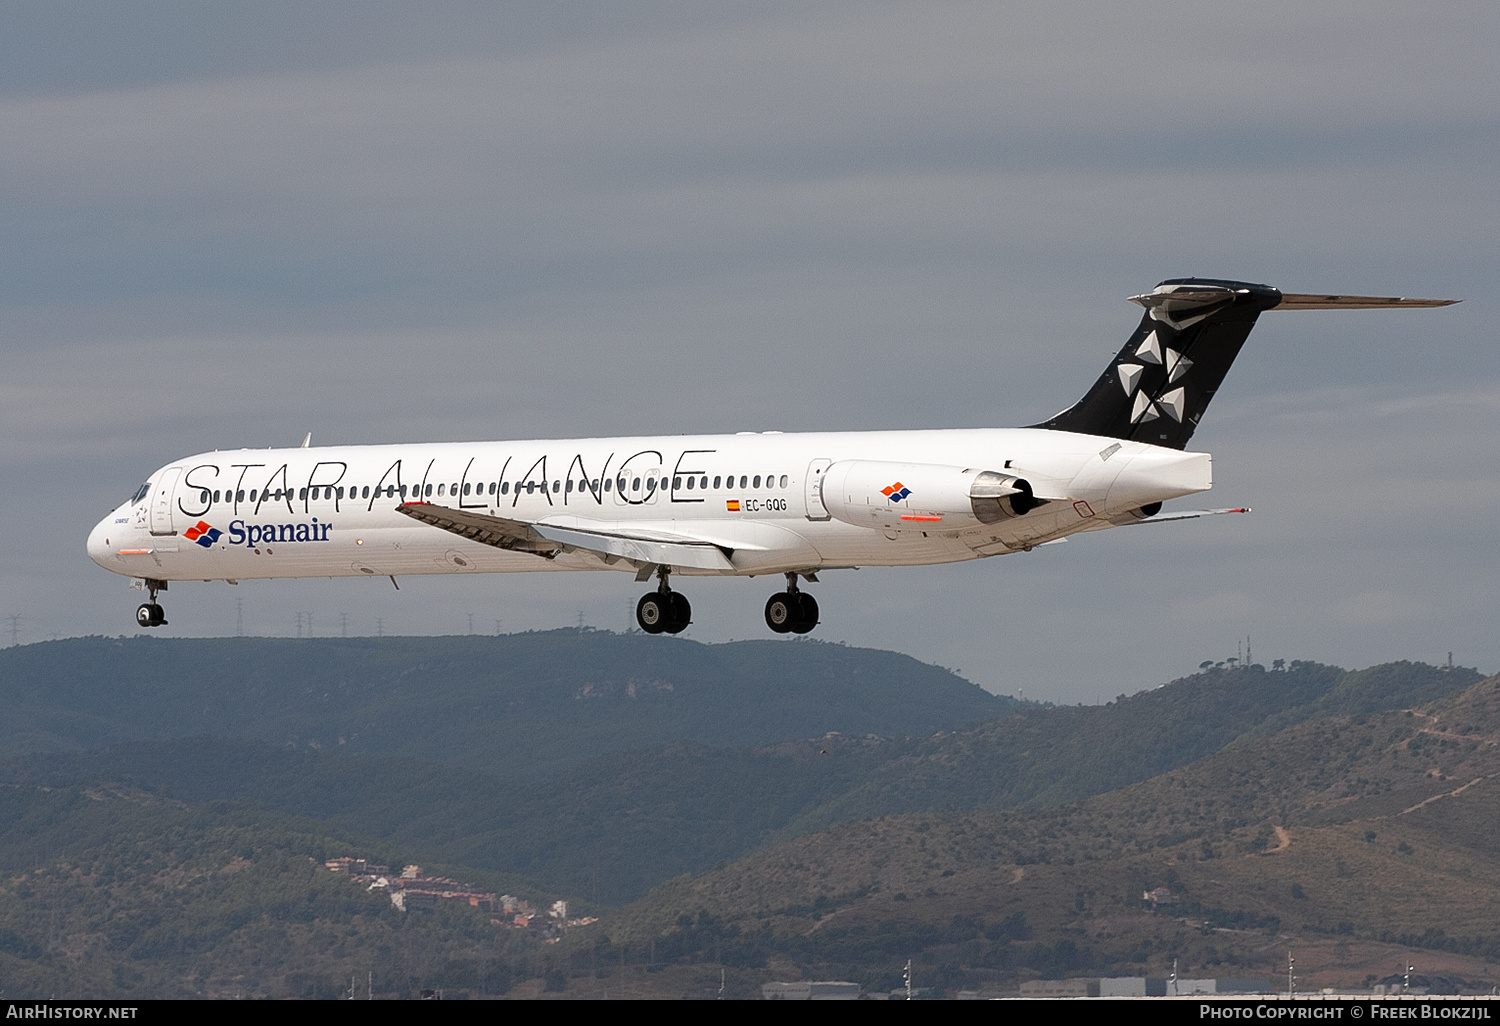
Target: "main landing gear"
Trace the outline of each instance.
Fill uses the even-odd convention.
[[[797,573],[787,573],[788,589],[772,596],[767,602],[765,608],[765,617],[767,624],[773,632],[804,634],[811,632],[819,622],[818,604],[812,595],[800,592],[797,585]]]
[[[641,597],[636,608],[637,623],[648,634],[679,633],[691,623],[691,608],[686,596],[669,589],[669,568],[661,567],[656,571],[659,581],[658,589]],[[772,632],[804,634],[811,632],[819,623],[819,608],[814,596],[799,591],[796,573],[787,573],[787,590],[772,596],[765,604],[765,618]]]
[[[677,635],[691,623],[691,606],[686,596],[670,590],[668,581],[670,571],[664,567],[658,570],[659,584],[657,591],[643,596],[638,602],[636,613],[638,623],[642,630],[650,634],[668,633]]]
[[[157,603],[156,599],[158,590],[165,590],[167,584],[163,581],[147,580],[147,586],[149,593],[149,601],[140,605],[137,610],[136,617],[138,625],[143,628],[163,626],[167,624],[162,606]]]

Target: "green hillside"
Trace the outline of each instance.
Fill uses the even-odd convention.
[[[717,748],[688,741],[602,754],[543,779],[512,781],[472,769],[405,758],[348,756],[348,747],[319,750],[212,737],[130,742],[100,752],[34,756],[0,765],[0,779],[67,787],[116,781],[188,803],[234,800],[313,820],[344,832],[422,847],[429,859],[529,877],[548,887],[608,905],[631,901],[673,875],[706,871],[770,844],[836,823],[902,812],[1000,809],[1098,793],[1191,761],[1262,727],[1268,716],[1308,715],[1328,694],[1365,705],[1389,700],[1390,681],[1419,696],[1458,689],[1478,677],[1471,670],[1446,673],[1418,664],[1395,664],[1352,673],[1313,664],[1296,664],[1286,674],[1253,670],[1199,674],[1100,708],[1039,708],[967,729],[921,738],[823,737],[754,748]]]
[[[1174,956],[1185,975],[1268,976],[1292,944],[1309,979],[1346,986],[1409,956],[1466,980],[1500,979],[1500,882],[1490,828],[1500,813],[1500,681],[1404,662],[1357,671],[1297,662],[1283,672],[1210,670],[1095,708],[1021,706],[903,657],[805,642],[716,646],[572,631],[501,638],[185,642],[88,640],[5,650],[0,681],[13,716],[0,729],[0,985],[6,994],[331,996],[368,972],[386,997],[439,986],[454,994],[695,996],[714,991],[722,968],[732,995],[750,995],[771,975],[854,978],[883,989],[911,956],[928,986],[1010,985],[1036,975],[1165,973]],[[406,915],[316,865],[334,853],[421,864],[491,890],[567,899],[605,920],[547,946],[464,906]],[[1171,899],[1149,908],[1140,895],[1164,887]]]
[[[1296,660],[1284,672],[1267,672],[1257,665],[1237,670],[1210,670],[1100,706],[1027,709],[947,736],[927,739],[843,795],[798,817],[787,827],[788,836],[855,819],[917,811],[955,811],[1058,804],[1109,791],[1186,764],[1241,740],[1270,733],[1310,718],[1334,712],[1356,713],[1408,706],[1453,693],[1481,679],[1477,671],[1461,668],[1450,671],[1418,663],[1398,662],[1356,671]]]
[[[1293,946],[1308,979],[1350,987],[1395,959],[1413,958],[1478,982],[1500,979],[1500,842],[1492,828],[1500,813],[1500,677],[1416,710],[1318,718],[1236,745],[1178,770],[1071,805],[995,813],[905,815],[846,824],[762,851],[717,872],[670,882],[624,912],[613,926],[618,943],[655,945],[690,960],[717,958],[749,965],[787,958],[812,978],[846,977],[884,986],[905,956],[915,956],[927,976],[957,987],[1081,973],[1164,975],[1174,957],[1184,975],[1273,976]],[[1168,888],[1171,900],[1152,909],[1141,896],[1154,888]]]

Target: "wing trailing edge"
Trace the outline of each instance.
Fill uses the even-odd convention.
[[[571,550],[591,552],[608,563],[623,562],[638,568],[652,566],[683,567],[733,572],[732,551],[714,543],[687,535],[647,530],[632,531],[605,527],[561,526],[527,522],[424,502],[401,503],[397,510],[415,520],[477,542],[510,551],[527,552],[549,559]]]

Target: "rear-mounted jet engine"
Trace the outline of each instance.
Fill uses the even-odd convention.
[[[1031,485],[1023,479],[993,471],[931,464],[859,460],[836,462],[829,467],[822,484],[824,506],[832,517],[853,525],[884,530],[914,530],[956,532],[1021,516],[1047,501],[1035,498]]]

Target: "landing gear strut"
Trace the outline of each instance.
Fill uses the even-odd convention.
[[[149,601],[140,605],[137,610],[136,617],[138,625],[143,628],[163,626],[167,624],[162,606],[156,602],[158,590],[166,590],[166,581],[147,580],[147,587],[149,591]]]
[[[691,606],[686,597],[680,593],[671,591],[669,584],[670,568],[660,567],[658,571],[659,584],[657,591],[645,595],[638,601],[636,613],[638,623],[642,630],[650,634],[668,633],[677,634],[684,630],[691,621]]]
[[[812,595],[799,592],[796,573],[787,573],[788,589],[772,596],[766,603],[765,616],[767,624],[773,632],[807,634],[815,628],[819,621],[818,604]]]

